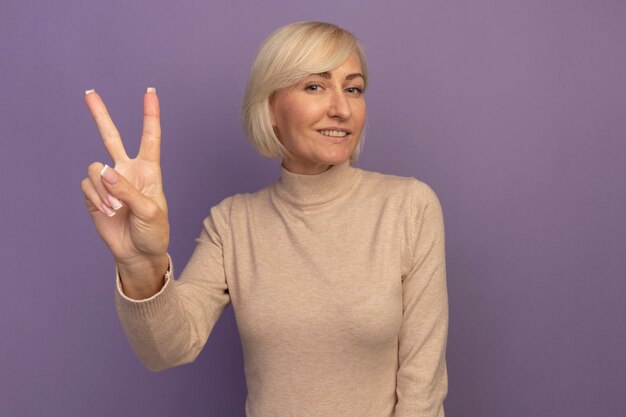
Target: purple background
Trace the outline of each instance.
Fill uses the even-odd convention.
[[[0,416],[71,416],[94,415],[141,416],[243,416],[246,393],[239,339],[231,308],[225,312],[196,363],[156,374],[144,369],[131,351],[115,315],[113,303],[113,263],[87,216],[79,184],[91,161],[110,162],[83,101],[83,91],[94,87],[103,95],[131,154],[137,151],[140,131],[142,94],[148,86],[157,86],[162,104],[164,180],[171,212],[172,238],[170,250],[179,271],[190,256],[203,219],[211,206],[232,193],[256,190],[278,177],[278,162],[259,158],[245,141],[237,116],[249,64],[262,39],[276,27],[297,20],[332,20],[354,32],[364,43],[371,70],[367,140],[359,167],[420,178],[438,191],[446,217],[451,322],[448,353],[450,391],[446,406],[448,416],[494,417],[565,416],[626,416],[626,209],[626,3],[622,1],[401,1],[375,2],[323,0],[303,3],[285,0],[251,1],[3,0],[0,4],[0,70],[1,264],[5,272],[0,284]]]

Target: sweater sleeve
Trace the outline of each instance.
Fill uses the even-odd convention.
[[[231,201],[230,197],[211,209],[211,214],[203,222],[203,228],[196,242],[196,247],[189,261],[177,281],[173,279],[173,269],[170,259],[170,268],[167,273],[164,286],[159,293],[145,300],[132,300],[124,295],[118,277],[115,295],[115,303],[120,321],[133,350],[147,368],[156,371],[191,362],[198,356],[215,324],[230,301],[230,297],[223,264],[223,242],[227,237]]]
[[[399,345],[398,349],[399,365],[396,390],[398,400],[395,417],[444,417],[443,402],[447,394],[447,373],[445,355],[448,327],[448,307],[446,282],[443,215],[437,196],[427,185],[418,181],[413,193],[412,204],[412,217],[414,224],[411,231],[413,242],[413,265],[402,281],[403,305],[403,317],[399,335]]]

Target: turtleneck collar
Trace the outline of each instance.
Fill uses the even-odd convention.
[[[288,202],[297,206],[308,206],[324,204],[331,201],[348,192],[356,182],[359,170],[350,166],[349,161],[332,166],[324,172],[316,175],[310,175],[296,174],[289,171],[281,165],[281,177],[274,187],[276,192],[280,198]]]

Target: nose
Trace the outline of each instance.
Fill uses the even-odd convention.
[[[351,109],[350,104],[347,97],[342,89],[338,90],[340,91],[335,91],[331,94],[328,112],[329,117],[343,119],[348,119],[351,115]]]

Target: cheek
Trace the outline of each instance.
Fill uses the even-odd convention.
[[[357,116],[361,124],[362,124],[365,122],[367,110],[365,102],[362,103],[362,104],[358,106],[357,111]]]
[[[280,115],[280,123],[287,129],[297,129],[306,128],[312,125],[320,118],[319,115],[320,112],[318,106],[307,104],[308,105],[298,104],[284,108]]]

